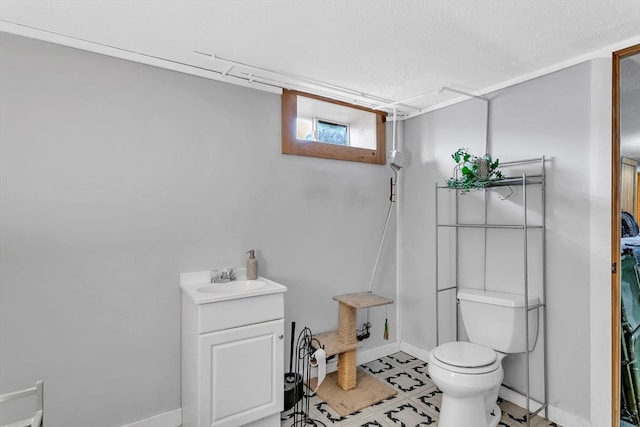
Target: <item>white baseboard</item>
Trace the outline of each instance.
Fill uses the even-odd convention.
[[[548,405],[548,416],[549,420],[554,422],[559,425],[563,426],[580,427],[592,427],[591,422],[578,416],[551,405]],[[512,390],[502,386],[500,389],[499,396],[523,408],[526,408],[526,397]],[[530,399],[530,409],[534,410],[542,405],[532,399]],[[538,415],[543,416],[543,412]]]
[[[400,351],[400,343],[396,341],[382,346],[367,350],[362,351],[358,351],[356,357],[356,363],[358,366],[378,359]]]
[[[182,422],[182,408],[160,414],[132,423],[121,426],[123,427],[177,427],[181,426]]]
[[[428,362],[430,353],[429,351],[419,348],[405,342],[402,342],[400,346],[401,351],[406,353],[423,361]]]

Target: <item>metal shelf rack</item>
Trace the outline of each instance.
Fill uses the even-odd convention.
[[[435,240],[436,276],[436,345],[440,345],[440,297],[441,292],[457,290],[459,273],[459,237],[458,229],[470,228],[484,230],[483,289],[486,289],[487,259],[487,233],[493,229],[515,230],[522,232],[523,244],[522,250],[523,262],[523,287],[525,306],[525,338],[528,346],[529,340],[529,311],[538,310],[540,324],[538,337],[543,347],[542,363],[543,389],[541,399],[534,399],[539,406],[533,413],[530,407],[531,396],[530,391],[531,359],[529,350],[525,354],[526,423],[529,427],[531,418],[544,410],[544,417],[548,419],[547,351],[546,334],[547,325],[546,316],[546,260],[545,237],[545,156],[539,158],[500,163],[501,169],[515,170],[518,166],[526,170],[535,169],[533,174],[525,172],[518,176],[513,176],[491,182],[486,188],[475,190],[464,190],[436,184],[435,196],[436,224]],[[521,217],[513,223],[507,224],[499,223],[495,224],[487,222],[488,211],[487,198],[487,191],[500,187],[522,187],[522,210]],[[529,306],[529,231],[539,230],[541,246],[539,249],[541,254],[541,286],[540,304]],[[453,283],[441,289],[439,279],[439,239],[440,229],[449,228],[455,230],[451,238],[455,245],[455,263]],[[463,191],[483,191],[484,221],[479,223],[464,223],[459,221],[458,199]],[[441,222],[438,204],[439,195],[443,189],[454,194],[453,214],[449,216],[455,218],[450,222]],[[540,223],[532,224],[529,219],[528,194],[532,186],[539,187],[540,201]],[[459,316],[458,303],[455,307],[455,324],[456,339],[459,339]]]

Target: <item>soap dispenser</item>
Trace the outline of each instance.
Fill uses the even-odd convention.
[[[258,273],[257,269],[258,271],[257,261],[255,257],[255,250],[252,249],[247,252],[249,254],[249,258],[247,260],[246,269],[247,279],[249,280],[253,280],[257,279]]]

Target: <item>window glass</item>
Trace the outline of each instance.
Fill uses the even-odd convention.
[[[347,125],[334,123],[318,119],[316,120],[317,126],[317,136],[316,141],[326,143],[328,143],[345,146],[349,146],[349,126]]]

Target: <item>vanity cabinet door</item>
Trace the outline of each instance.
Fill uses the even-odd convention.
[[[206,426],[217,427],[242,425],[281,411],[283,407],[284,345],[284,319],[271,321],[199,335],[198,339],[200,372],[198,383],[200,400],[198,426]]]

